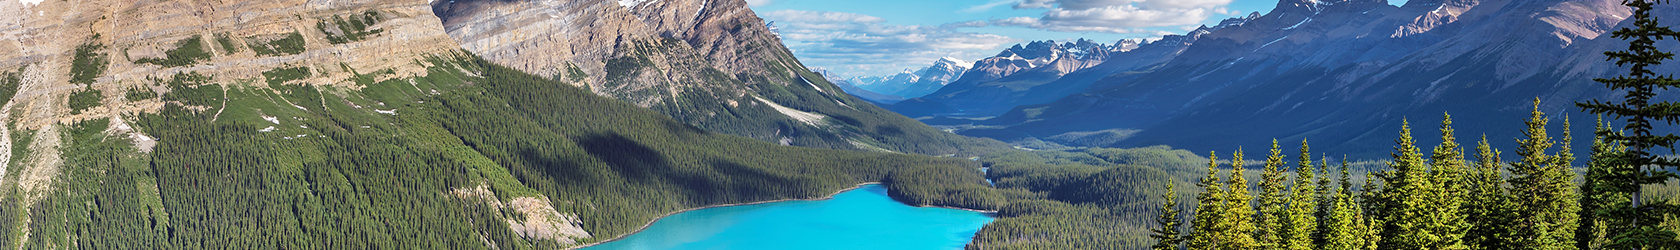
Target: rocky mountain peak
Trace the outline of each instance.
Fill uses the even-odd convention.
[[[1125,52],[1130,51],[1137,48],[1143,43],[1136,39],[1123,39],[1118,41],[1117,41],[1113,47],[1114,51],[1119,52]]]
[[[1054,57],[1062,46],[1054,41],[1050,40],[1043,41],[1033,41],[1023,46],[1018,44],[1011,48],[999,54],[998,57],[1010,57],[1011,55],[1029,59],[1034,59]]]
[[[1273,13],[1286,13],[1303,14],[1309,16],[1319,11],[1327,2],[1335,0],[1280,0],[1274,8]]]
[[[1262,16],[1257,12],[1252,12],[1248,15],[1243,17],[1230,18],[1222,20],[1219,24],[1213,28],[1219,29],[1236,26],[1239,26],[1259,18]]]
[[[968,68],[971,63],[967,63],[962,60],[954,58],[948,57],[943,57],[935,62],[932,68],[954,69],[958,69],[958,71],[965,70]]]

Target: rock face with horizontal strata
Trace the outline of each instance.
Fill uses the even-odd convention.
[[[31,209],[57,186],[53,182],[64,179],[62,168],[76,159],[64,159],[59,150],[72,146],[62,131],[70,125],[109,117],[106,134],[122,138],[131,138],[141,152],[149,152],[155,141],[128,123],[135,115],[158,112],[166,104],[158,99],[127,100],[125,93],[130,89],[146,88],[160,94],[170,91],[158,81],[186,72],[209,76],[211,84],[235,84],[262,78],[262,72],[284,67],[309,66],[314,77],[290,83],[350,86],[351,69],[363,72],[387,71],[395,73],[385,77],[409,77],[425,74],[424,65],[416,65],[427,56],[458,53],[459,47],[446,34],[425,0],[393,1],[388,0],[320,1],[294,0],[254,1],[30,1],[0,0],[0,73],[21,74],[19,91],[0,107],[0,141],[0,148],[22,147],[29,154],[15,158],[19,161],[0,160],[0,169],[22,169],[13,173],[0,172],[0,189],[15,187],[23,195],[20,208]],[[337,17],[363,15],[379,21],[366,27],[380,32],[342,43],[331,43],[317,25]],[[101,55],[105,63],[95,64],[105,69],[86,81],[71,82],[77,47],[86,44],[103,45],[92,52]],[[183,65],[162,66],[170,63],[139,63],[146,59],[158,60],[194,36],[199,38],[203,56]],[[302,50],[294,53],[258,54],[251,48],[295,33],[302,38]],[[72,93],[99,89],[98,106],[72,111],[68,102]],[[23,132],[34,133],[28,145],[10,144]],[[217,43],[217,37],[227,37],[232,50]],[[26,239],[29,227],[23,226],[19,235]],[[210,107],[188,107],[194,110],[206,110]],[[18,225],[32,225],[27,220]]]

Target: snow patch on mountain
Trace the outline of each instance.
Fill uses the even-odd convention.
[[[819,122],[827,116],[819,114],[801,111],[783,106],[771,101],[754,95],[754,98],[771,107],[782,114],[813,126],[819,126]]]
[[[1313,20],[1313,19],[1309,17],[1296,24],[1286,28],[1283,30],[1292,30],[1299,27],[1300,25],[1304,24]]]
[[[633,8],[640,5],[644,3],[656,1],[657,0],[618,0],[617,3],[622,6],[626,8]]]

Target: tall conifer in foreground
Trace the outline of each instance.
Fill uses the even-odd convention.
[[[1303,139],[1301,145],[1299,161],[1296,170],[1297,175],[1289,194],[1289,204],[1284,221],[1286,225],[1282,227],[1281,242],[1281,249],[1300,250],[1308,250],[1315,249],[1312,236],[1316,233],[1318,225],[1318,217],[1315,217],[1315,211],[1318,207],[1316,197],[1319,187],[1314,184],[1314,171],[1307,141]]]
[[[1222,223],[1224,211],[1224,191],[1218,175],[1218,165],[1216,153],[1210,152],[1207,175],[1200,180],[1197,186],[1202,187],[1203,191],[1197,195],[1197,205],[1191,226],[1192,230],[1187,237],[1185,245],[1188,250],[1217,250],[1222,245],[1221,234],[1226,228]]]
[[[1329,176],[1329,163],[1327,157],[1321,157],[1319,171],[1317,178],[1317,183],[1316,206],[1313,217],[1318,218],[1317,223],[1317,227],[1312,235],[1313,245],[1320,247],[1325,246],[1330,228],[1330,220],[1335,204],[1335,196],[1338,190],[1332,187]]]
[[[1325,242],[1319,249],[1332,250],[1355,250],[1364,249],[1366,244],[1366,229],[1358,208],[1353,202],[1349,194],[1349,190],[1338,188],[1334,196],[1332,213],[1325,220],[1328,226],[1325,235]]]
[[[1574,236],[1578,208],[1571,183],[1573,176],[1567,166],[1570,157],[1567,153],[1552,155],[1547,153],[1555,143],[1548,135],[1546,129],[1547,119],[1539,109],[1539,99],[1537,98],[1530,118],[1524,122],[1529,126],[1523,133],[1526,137],[1517,139],[1519,146],[1517,153],[1523,158],[1509,167],[1513,178],[1509,181],[1516,206],[1515,227],[1510,238],[1515,246],[1525,249],[1575,249]]]
[[[1285,163],[1278,143],[1275,138],[1272,142],[1271,150],[1265,162],[1259,185],[1261,191],[1258,196],[1259,213],[1254,224],[1256,225],[1255,239],[1258,247],[1262,249],[1274,249],[1282,247],[1282,235],[1288,211],[1288,196],[1285,192]]]
[[[1160,216],[1156,220],[1158,227],[1152,231],[1150,237],[1157,240],[1157,243],[1150,248],[1154,250],[1177,250],[1183,239],[1180,235],[1179,230],[1180,220],[1178,217],[1180,213],[1176,200],[1177,197],[1173,181],[1169,178],[1162,198],[1165,200],[1160,211]]]
[[[1254,219],[1256,212],[1251,203],[1253,198],[1249,195],[1250,186],[1244,177],[1243,151],[1239,149],[1234,154],[1230,165],[1232,169],[1229,175],[1229,180],[1226,185],[1227,191],[1225,197],[1225,211],[1222,215],[1222,226],[1226,227],[1219,237],[1221,241],[1218,250],[1242,250],[1259,249],[1259,245],[1253,237],[1256,230]]]
[[[1506,249],[1513,245],[1508,239],[1511,229],[1510,221],[1515,218],[1513,214],[1514,209],[1509,195],[1504,188],[1505,181],[1501,173],[1503,164],[1499,151],[1492,149],[1485,135],[1483,135],[1477,146],[1476,162],[1466,180],[1468,198],[1464,212],[1471,227],[1463,238],[1470,249]]]
[[[1614,134],[1600,116],[1595,127],[1595,135],[1592,145],[1584,181],[1581,185],[1579,220],[1580,224],[1576,231],[1576,245],[1578,249],[1599,249],[1607,247],[1610,243],[1610,237],[1631,230],[1631,222],[1621,220],[1611,214],[1613,208],[1628,207],[1629,198],[1615,189],[1617,184],[1609,181],[1612,176],[1635,174],[1634,169],[1625,163],[1617,162],[1620,158],[1615,155],[1625,152],[1625,147],[1621,146],[1620,142],[1607,140],[1605,135]]]
[[[1658,226],[1671,210],[1667,204],[1652,204],[1642,200],[1641,185],[1663,183],[1678,176],[1665,169],[1680,166],[1674,159],[1662,158],[1652,154],[1660,148],[1674,149],[1674,144],[1680,137],[1670,134],[1660,136],[1652,134],[1653,122],[1666,121],[1672,124],[1680,117],[1680,105],[1667,101],[1651,103],[1658,89],[1666,90],[1680,85],[1671,75],[1659,75],[1650,68],[1673,58],[1675,54],[1660,50],[1656,45],[1656,41],[1668,38],[1680,39],[1680,34],[1661,24],[1651,15],[1657,0],[1624,0],[1623,4],[1633,8],[1633,27],[1625,27],[1611,33],[1614,37],[1629,41],[1628,50],[1605,52],[1607,60],[1614,61],[1617,66],[1629,68],[1628,74],[1607,79],[1594,79],[1612,90],[1627,91],[1622,102],[1604,102],[1597,100],[1575,103],[1578,107],[1595,114],[1608,114],[1626,121],[1622,133],[1600,132],[1599,136],[1626,145],[1627,151],[1608,155],[1605,159],[1608,164],[1626,165],[1634,170],[1624,172],[1612,171],[1595,182],[1605,183],[1603,190],[1630,198],[1628,204],[1598,208],[1600,214],[1606,214],[1604,218],[1631,227],[1625,231],[1612,233],[1609,247],[1621,249],[1638,249],[1650,247],[1669,247],[1677,245],[1675,231]]]
[[[1450,249],[1463,248],[1457,242],[1447,238],[1446,225],[1436,216],[1441,216],[1436,209],[1440,205],[1435,197],[1445,196],[1445,192],[1432,177],[1427,164],[1412,137],[1408,122],[1403,121],[1400,137],[1397,141],[1396,152],[1392,153],[1393,160],[1389,165],[1391,169],[1382,175],[1384,185],[1375,197],[1379,210],[1374,212],[1381,220],[1382,240],[1381,249]]]
[[[1431,249],[1468,249],[1463,243],[1464,232],[1470,227],[1466,222],[1462,209],[1463,200],[1470,198],[1462,195],[1467,194],[1462,181],[1465,164],[1465,159],[1454,134],[1450,115],[1444,114],[1440,129],[1442,143],[1432,149],[1430,160],[1430,181],[1438,191],[1427,193],[1431,206],[1426,206],[1425,215],[1429,221],[1430,230],[1434,238]]]

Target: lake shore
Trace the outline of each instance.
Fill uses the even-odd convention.
[[[921,207],[928,208],[926,207],[947,209],[960,210],[974,212],[983,213],[995,217],[999,210],[981,210],[965,208],[958,207],[944,206],[916,206]]]
[[[668,213],[648,222],[636,230],[626,234],[620,235],[608,240],[565,248],[568,250],[579,249],[607,243],[623,239],[631,235],[644,231],[660,220],[676,214],[697,210],[711,208],[752,205],[786,201],[812,201],[832,199],[835,195],[864,187],[868,185],[884,184],[881,182],[865,182],[857,184],[853,187],[845,188],[822,197],[810,199],[783,199],[742,203],[712,205],[685,209]],[[978,210],[969,210],[973,212]],[[960,208],[951,208],[954,209],[962,209]]]

